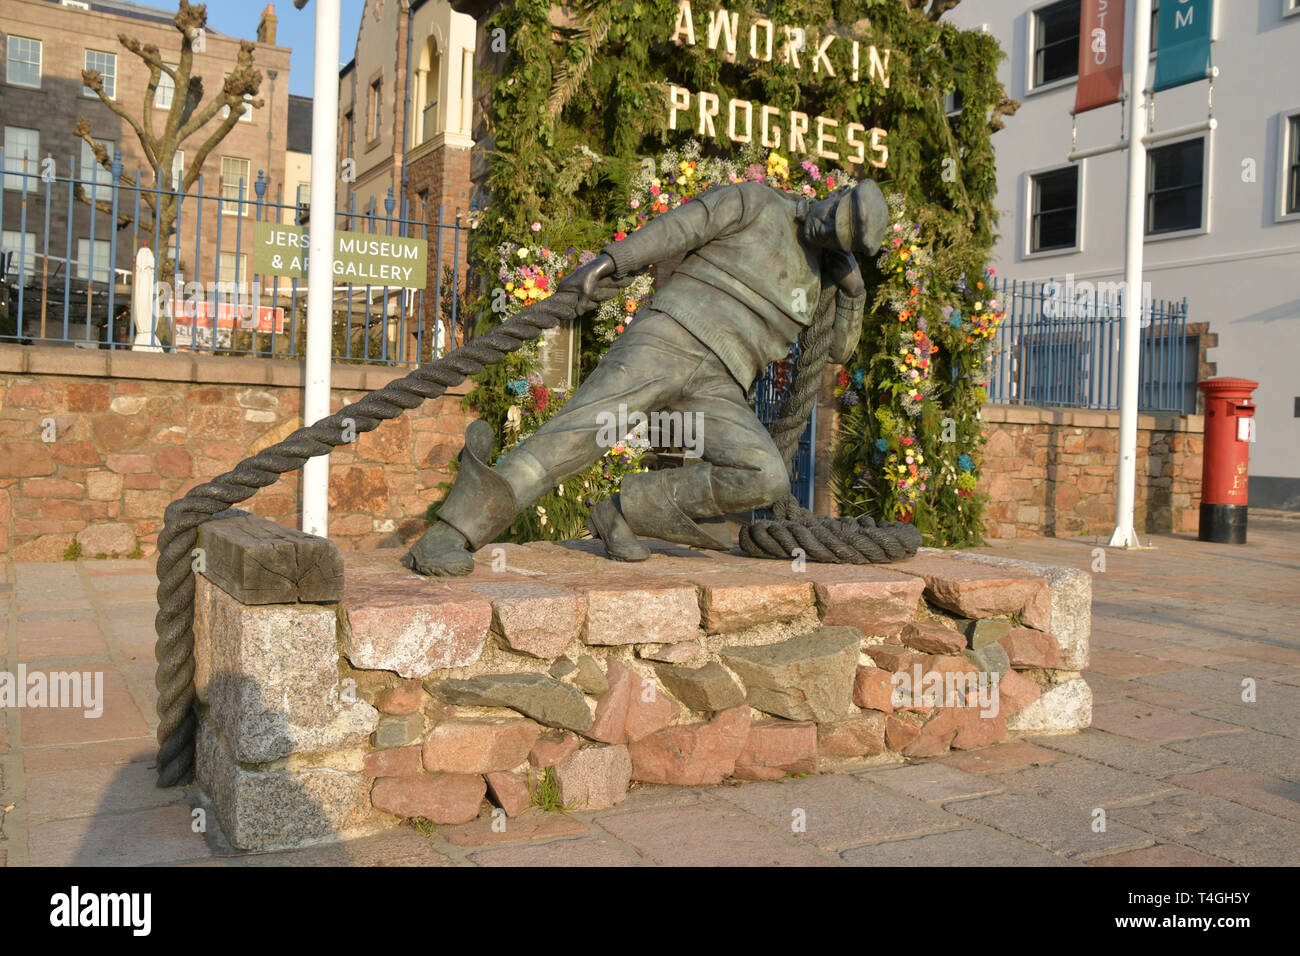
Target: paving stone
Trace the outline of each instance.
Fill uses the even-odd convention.
[[[1300,823],[1300,784],[1282,780],[1235,768],[1215,768],[1196,773],[1175,775],[1166,779],[1168,783],[1201,793],[1225,799],[1257,811]]]
[[[1177,712],[1134,701],[1119,701],[1094,708],[1092,725],[1101,730],[1140,740],[1161,743],[1214,734],[1240,732],[1241,728],[1233,725]]]
[[[424,741],[422,755],[424,770],[433,773],[473,774],[510,770],[523,764],[542,731],[541,726],[530,720],[467,720],[453,719],[440,722],[429,732]]]
[[[1294,710],[1284,705],[1280,706],[1266,699],[1269,693],[1264,690],[1265,699],[1252,704],[1209,708],[1199,708],[1193,713],[1197,716],[1293,739],[1300,740],[1300,710]]]
[[[736,761],[744,747],[750,728],[749,707],[742,706],[720,712],[709,722],[668,727],[632,742],[629,747],[633,768],[632,778],[641,782],[688,786],[718,784],[733,772]]]
[[[1152,777],[1163,778],[1175,773],[1203,769],[1207,763],[1215,763],[1220,761],[1192,758],[1165,747],[1138,741],[1093,729],[1087,729],[1075,735],[1063,735],[1027,739],[1033,743],[1047,749],[1072,754],[1122,770],[1142,773]]]
[[[584,732],[592,726],[592,714],[589,706],[578,690],[538,673],[481,675],[465,680],[426,681],[424,687],[434,697],[451,704],[509,707],[547,726]]]
[[[777,644],[749,647],[727,647],[722,652],[723,659],[742,679],[751,706],[766,713],[792,720],[830,721],[846,715],[850,709],[861,636],[855,629],[844,627],[822,627],[810,633]]]
[[[1080,677],[1064,683],[1051,687],[1036,700],[1008,719],[1007,726],[1010,731],[1036,733],[1069,731],[1088,727],[1095,721],[1090,687]]]
[[[938,759],[934,763],[952,767],[961,771],[974,774],[995,773],[1062,759],[1060,754],[1022,741],[1014,741],[995,745],[975,751],[957,752]]]
[[[813,777],[752,784],[713,791],[712,796],[736,806],[765,821],[787,835],[795,821],[806,823],[806,831],[794,834],[801,840],[826,849],[838,850],[861,844],[955,828],[960,822],[930,805],[870,785],[856,776],[831,774]]]
[[[151,737],[140,738],[64,747],[49,747],[45,748],[25,747],[23,751],[23,769],[28,774],[95,766],[114,765],[153,760],[157,751],[157,741]]]
[[[587,746],[580,748],[554,768],[564,805],[579,810],[602,810],[618,805],[626,796],[632,773],[632,763],[627,746],[620,744],[607,746]]]
[[[396,827],[384,832],[296,850],[245,855],[221,861],[234,865],[260,867],[273,866],[312,867],[377,867],[443,867],[456,865],[454,861],[435,850],[430,838],[409,827]]]
[[[1224,861],[1203,855],[1183,847],[1171,844],[1161,844],[1156,846],[1109,855],[1089,861],[1086,865],[1092,867],[1221,867],[1226,865]]]
[[[106,669],[103,674],[102,693],[103,714],[97,718],[86,718],[84,709],[68,708],[32,708],[23,710],[22,723],[22,743],[25,748],[54,745],[102,742],[143,737],[150,735],[150,729],[129,691],[126,681],[118,671]]]
[[[492,628],[512,650],[547,660],[559,655],[579,636],[586,614],[586,597],[580,592],[543,583],[526,581],[518,582],[484,583],[476,581],[466,585],[469,589],[490,597],[492,604]]]
[[[456,846],[470,847],[577,836],[588,832],[588,827],[564,813],[547,813],[532,811],[516,819],[501,820],[487,815],[467,823],[439,828],[437,834]]]
[[[589,729],[583,731],[584,735],[592,739],[608,743],[621,744],[637,740],[665,727],[680,713],[680,705],[661,692],[654,678],[642,675],[612,657],[605,663],[609,688],[597,701],[594,719]]]
[[[1095,649],[1091,654],[1089,667],[1092,671],[1116,678],[1123,679],[1174,670],[1184,669],[1184,665],[1124,651]]]
[[[850,758],[876,756],[884,751],[885,714],[877,712],[862,712],[831,723],[817,724],[817,755],[819,760],[829,758]]]
[[[792,620],[812,606],[814,601],[812,584],[806,580],[801,581],[776,575],[745,572],[720,572],[701,577],[697,581],[702,626],[708,634],[734,633],[760,624]]]
[[[177,802],[181,795],[176,791],[157,788],[157,772],[146,763],[123,764],[63,770],[29,775],[26,782],[25,806],[29,823],[151,808]],[[0,773],[0,792],[3,792],[3,775]]]
[[[1300,855],[1300,825],[1211,796],[1180,791],[1148,804],[1114,809],[1109,814],[1111,819],[1146,832],[1158,838],[1243,865],[1256,866],[1295,865]]]
[[[851,865],[879,867],[990,866],[1033,866],[1058,867],[1075,865],[1069,861],[995,830],[985,828],[955,830],[855,848],[844,852],[841,857]]]
[[[728,672],[718,662],[710,662],[702,667],[694,669],[664,664],[656,667],[656,673],[666,688],[689,709],[699,712],[714,712],[737,706],[745,702],[745,694]]]
[[[643,861],[634,854],[607,840],[591,838],[557,840],[539,845],[521,845],[495,848],[470,854],[469,859],[478,866],[499,867],[599,867],[645,865]]]
[[[789,814],[775,827],[769,827],[726,805],[696,805],[620,813],[600,818],[601,827],[660,865],[683,866],[754,866],[758,867],[835,865],[839,862],[791,839]],[[748,790],[756,787],[745,786],[735,790]]]
[[[762,721],[751,724],[745,745],[737,759],[733,773],[736,778],[747,780],[776,780],[788,775],[816,773],[818,753],[818,725],[811,722]]]
[[[1194,739],[1173,741],[1166,745],[1167,749],[1196,758],[1204,762],[1225,763],[1293,782],[1300,782],[1300,762],[1296,758],[1296,742],[1290,739],[1250,730],[1237,733],[1211,736]]]
[[[863,779],[879,786],[925,801],[940,801],[980,795],[995,792],[1001,789],[1001,780],[977,776],[939,762],[928,761],[904,767],[866,772],[860,775]]]
[[[1034,795],[1018,793],[1003,793],[945,804],[946,810],[961,817],[989,826],[1071,859],[1102,853],[1110,849],[1135,848],[1151,842],[1151,837],[1145,833],[1116,821],[1114,816],[1120,811],[1110,811],[1105,832],[1094,832],[1092,811],[1068,807]]]
[[[1028,767],[999,774],[998,781],[1005,789],[1035,794],[1073,808],[1086,810],[1139,800],[1170,792],[1173,788],[1169,782],[1108,767],[1102,764],[1077,758],[1066,758],[1035,767]]]
[[[130,867],[166,864],[208,858],[212,855],[201,834],[193,832],[190,806],[173,805],[145,810],[49,822],[32,827],[28,834],[28,858],[30,865],[45,867],[96,867],[115,866]]]

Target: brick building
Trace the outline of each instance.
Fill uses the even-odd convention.
[[[51,297],[61,297],[65,269],[84,291],[90,279],[105,284],[111,268],[121,281],[130,271],[137,241],[154,241],[129,227],[118,230],[115,250],[110,250],[111,217],[80,202],[70,202],[69,174],[93,185],[97,199],[111,198],[111,175],[96,164],[90,148],[73,131],[84,116],[94,137],[111,150],[120,150],[124,174],[136,177],[147,190],[155,181],[135,131],[81,83],[82,69],[99,69],[108,93],[139,121],[150,74],[142,61],[118,42],[120,34],[158,47],[164,62],[174,62],[180,52],[180,34],[172,21],[176,12],[117,0],[5,0],[0,6],[0,122],[4,134],[3,245],[17,252],[26,233],[25,261],[28,283],[39,282],[48,261]],[[259,172],[268,180],[266,199],[273,202],[284,188],[290,50],[276,45],[276,16],[270,3],[248,27],[257,32],[254,67],[262,72],[262,108],[248,110],[205,159],[203,177],[202,226],[193,198],[181,203],[179,264],[185,280],[233,279],[237,267],[244,281],[252,247],[254,210],[230,204],[218,212],[217,196],[237,197],[242,179],[244,195],[251,198]],[[206,104],[235,64],[241,41],[208,28],[194,59],[194,74],[203,77]],[[44,183],[28,178],[25,225],[22,198],[24,152],[28,158],[27,170],[36,174],[45,156],[54,159],[56,176],[49,211],[49,241],[46,249]],[[182,143],[172,170],[177,174],[221,121],[220,113]],[[167,81],[157,89],[146,120],[159,130],[174,97],[174,85]],[[119,211],[130,216],[136,200],[133,187],[118,190]],[[83,324],[88,307],[74,286],[73,322]],[[58,328],[50,337],[62,336],[62,301],[55,310]],[[15,262],[9,278],[16,282],[19,263]],[[292,204],[296,197],[285,193],[283,201]]]
[[[474,70],[477,45],[476,24],[471,17],[455,12],[446,0],[366,0],[353,58],[340,72],[339,115],[341,173],[338,185],[339,208],[364,215],[372,206],[381,217],[390,188],[400,216],[403,198],[409,202],[409,216],[429,225],[429,288],[433,288],[438,261],[450,264],[451,249],[436,250],[439,209],[444,224],[453,224],[469,210],[471,194],[471,157],[474,147]],[[465,264],[463,237],[458,268]]]

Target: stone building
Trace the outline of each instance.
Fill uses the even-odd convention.
[[[56,176],[96,180],[96,198],[109,198],[111,175],[97,165],[89,147],[73,131],[83,116],[96,140],[121,153],[124,173],[134,177],[139,170],[143,188],[153,187],[154,177],[134,130],[82,85],[81,70],[98,68],[111,95],[138,121],[148,82],[147,67],[115,39],[121,34],[158,47],[166,63],[179,56],[180,38],[172,20],[176,12],[117,0],[5,0],[0,7],[0,122],[4,133],[3,246],[17,251],[26,232],[26,267],[39,283],[45,261],[44,223],[46,211],[39,180],[27,180],[28,198],[24,228],[21,194],[24,152],[34,173],[45,156],[54,159]],[[187,281],[233,280],[237,266],[243,282],[251,256],[254,210],[229,204],[219,214],[217,197],[235,198],[243,181],[243,194],[251,199],[259,172],[267,182],[266,200],[273,202],[285,187],[286,117],[289,107],[289,48],[277,46],[274,6],[269,3],[250,27],[257,36],[254,64],[262,73],[262,107],[246,112],[204,162],[202,214],[201,233],[194,199],[183,202],[179,225],[181,270]],[[70,269],[73,279],[107,281],[110,269],[117,270],[119,282],[129,272],[135,252],[132,228],[118,230],[114,262],[109,263],[110,216],[99,213],[92,228],[89,205],[74,202],[69,220],[69,183],[55,182],[49,211],[49,281],[62,291],[62,269]],[[208,28],[194,62],[208,101],[236,62],[240,40]],[[179,173],[220,121],[220,114],[183,142],[172,171]],[[158,88],[145,118],[159,128],[175,94],[170,82]],[[135,204],[134,189],[119,189],[119,208],[128,214]]]
[[[440,207],[444,224],[454,223],[470,209],[470,170],[472,146],[474,62],[477,45],[474,19],[455,12],[445,0],[366,0],[353,58],[340,72],[339,109],[340,209],[365,214],[372,206],[380,216],[390,189],[400,215],[402,198],[409,202],[409,217],[429,223],[431,288],[439,257],[433,248]]]

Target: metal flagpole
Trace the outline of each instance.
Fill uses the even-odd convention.
[[[340,0],[316,0],[315,23],[312,151],[304,398],[302,410],[303,423],[309,425],[330,415],[330,385],[332,334],[334,226],[335,222],[338,120],[338,71],[340,36]],[[303,467],[302,490],[302,531],[326,537],[328,528],[328,500],[329,456],[319,456],[309,459]]]
[[[1136,548],[1139,544],[1134,525],[1139,387],[1139,367],[1143,300],[1142,287],[1145,221],[1147,148],[1144,139],[1150,105],[1147,90],[1150,37],[1151,0],[1135,0],[1130,89],[1130,109],[1125,257],[1125,287],[1121,342],[1119,461],[1116,495],[1116,526],[1109,542],[1110,547]]]

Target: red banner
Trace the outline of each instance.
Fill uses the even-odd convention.
[[[1079,62],[1075,112],[1077,113],[1118,102],[1123,80],[1123,65],[1125,14],[1125,0],[1083,0],[1079,41]]]

